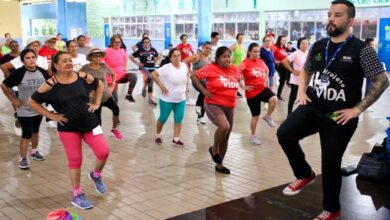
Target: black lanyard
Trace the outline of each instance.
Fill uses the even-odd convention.
[[[338,54],[339,54],[341,50],[345,45],[352,37],[352,34],[350,34],[346,40],[340,45],[339,46],[335,52],[333,54],[329,61],[328,60],[328,51],[330,42],[330,38],[328,41],[325,49],[325,59],[326,65],[325,69],[329,69],[328,68],[335,59]]]

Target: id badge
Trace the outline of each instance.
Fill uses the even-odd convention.
[[[94,136],[96,136],[104,133],[103,132],[103,131],[100,125],[98,126],[92,130]]]
[[[323,87],[325,86],[326,88],[329,84],[329,76],[322,74],[320,77],[320,86]]]

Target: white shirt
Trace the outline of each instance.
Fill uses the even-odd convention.
[[[48,70],[48,63],[47,59],[39,55],[38,54],[37,61],[37,66],[38,66],[44,69],[44,70]],[[20,56],[17,57],[10,61],[14,68],[17,69],[23,66],[24,65],[22,61],[21,60]]]
[[[162,94],[160,95],[160,99],[166,102],[179,103],[186,100],[186,86],[188,79],[188,69],[187,65],[183,62],[180,63],[180,68],[177,68],[170,63],[165,65],[160,68],[156,69],[159,75],[162,80],[164,85],[168,91],[168,95],[166,96]]]
[[[78,53],[76,58],[74,58],[72,57],[73,70],[77,72],[80,70],[82,66],[89,63],[90,62],[86,60],[86,55]]]

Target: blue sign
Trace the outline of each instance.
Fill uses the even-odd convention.
[[[169,44],[171,43],[171,23],[165,22],[164,25],[164,48],[167,49]]]
[[[110,43],[110,32],[109,25],[110,24],[106,23],[104,25],[104,35],[105,43],[105,47],[109,47]]]
[[[378,55],[380,59],[383,63],[385,63],[387,71],[389,72],[390,70],[390,18],[382,18],[381,20],[380,18],[379,41],[378,39],[379,44],[378,51]]]

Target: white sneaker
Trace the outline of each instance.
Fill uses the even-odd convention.
[[[202,117],[198,117],[197,122],[198,125],[206,125],[206,122],[204,118]]]
[[[57,128],[57,122],[56,122],[52,120],[51,120],[47,122],[46,123],[47,127],[55,129]]]
[[[197,114],[200,115],[201,115],[201,107],[200,106],[196,106],[196,110],[195,108]]]
[[[250,143],[256,145],[261,145],[261,141],[259,139],[258,140],[256,136],[251,136],[249,140]]]
[[[16,120],[15,118],[14,125],[14,131],[17,136],[22,136],[22,131],[20,123],[17,118]]]

